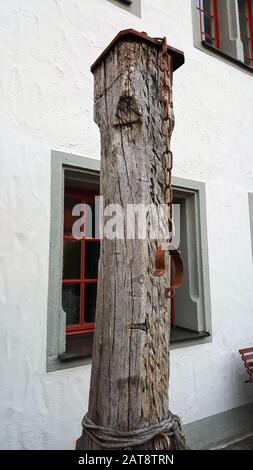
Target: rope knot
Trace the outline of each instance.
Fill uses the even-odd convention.
[[[181,426],[181,422],[179,417],[169,412],[168,418],[150,426],[129,431],[120,431],[110,428],[96,425],[88,416],[88,414],[85,415],[82,422],[83,431],[102,449],[122,449],[139,447],[152,441],[152,446],[155,450],[166,449],[170,449],[172,441],[176,449],[185,449],[187,448]]]

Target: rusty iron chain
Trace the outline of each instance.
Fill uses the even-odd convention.
[[[169,56],[167,47],[167,39],[165,36],[162,40],[162,51],[160,59],[160,101],[163,107],[163,118],[161,126],[161,133],[164,139],[165,149],[162,155],[162,166],[164,181],[163,194],[164,204],[169,206],[168,222],[169,238],[168,243],[171,244],[173,236],[173,201],[172,180],[173,154],[170,148],[171,138],[174,127],[174,116],[172,110],[172,78],[173,74],[172,69],[172,58]],[[153,445],[155,450],[169,450],[171,447],[170,437],[165,433],[159,433],[153,440]],[[160,246],[156,252],[156,275],[163,275],[165,272],[165,255],[164,248]],[[174,289],[171,284],[171,275],[170,278],[170,287],[166,288],[164,296],[171,299],[174,295]]]
[[[184,270],[180,252],[176,249],[172,247],[174,225],[173,216],[173,199],[172,180],[173,158],[173,154],[170,148],[171,138],[175,123],[173,110],[172,97],[173,65],[172,58],[168,53],[167,39],[160,39],[162,50],[160,58],[160,101],[163,108],[163,117],[161,127],[161,133],[164,140],[164,144],[165,148],[161,158],[164,181],[163,190],[163,195],[164,203],[169,207],[168,222],[169,239],[162,245],[158,246],[155,253],[155,264],[153,272],[153,276],[162,276],[166,274],[165,251],[169,251],[172,260],[175,268],[173,280],[172,277],[172,267],[170,271],[170,285],[165,290],[165,298],[170,299],[174,298],[175,289],[181,286],[183,281]]]
[[[161,127],[161,132],[164,139],[165,149],[162,155],[162,164],[164,179],[164,204],[168,204],[169,208],[168,228],[169,230],[169,243],[172,243],[173,231],[173,201],[172,180],[173,158],[173,154],[170,147],[171,138],[175,123],[172,108],[172,78],[173,74],[172,69],[172,58],[168,53],[167,46],[168,48],[166,36],[162,41],[162,53],[160,59],[161,82],[160,85],[160,101],[163,107],[163,121]]]

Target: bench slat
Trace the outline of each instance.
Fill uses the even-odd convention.
[[[253,354],[253,347],[249,347],[251,348],[240,349],[239,352],[240,354],[251,353],[252,352]]]
[[[251,348],[240,349],[239,352],[244,363],[244,365],[248,374],[250,378],[249,382],[252,383],[253,383],[253,347],[249,347]]]
[[[246,354],[248,355],[242,354],[242,359],[245,361],[252,360],[253,358],[253,354]]]

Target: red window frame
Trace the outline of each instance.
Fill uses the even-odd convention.
[[[66,335],[72,335],[84,333],[94,333],[95,323],[93,322],[85,322],[85,285],[88,283],[97,283],[97,278],[92,279],[85,277],[85,261],[86,241],[97,243],[100,242],[100,238],[92,238],[84,236],[80,239],[81,247],[80,270],[80,279],[62,279],[62,284],[80,284],[80,305],[79,324],[71,325],[66,325]],[[95,196],[98,196],[98,193],[90,191],[91,192],[85,192],[70,188],[66,188],[64,197],[73,200],[77,200],[77,203],[90,203],[95,201]],[[77,240],[71,235],[67,235],[63,234],[63,240]],[[64,218],[65,216],[65,210],[64,212]],[[85,214],[84,216],[84,222],[85,220]]]
[[[219,17],[218,4],[218,0],[210,0],[212,13],[210,13],[202,8],[202,0],[198,0],[198,4],[197,8],[199,12],[200,19],[200,23],[201,41],[205,41],[207,39],[205,38],[211,39],[214,43],[214,47],[218,48],[219,50],[220,46],[220,32]],[[213,26],[214,36],[212,36],[203,30],[203,19],[205,16],[210,17],[213,24]]]
[[[251,68],[253,65],[253,14],[252,9],[251,0],[244,0],[246,8],[245,7],[246,12],[246,16],[239,14],[240,18],[244,21],[246,21],[248,29],[248,36],[244,36],[246,35],[241,32],[240,34],[242,36],[240,37],[245,39],[249,42],[249,46],[250,56],[246,56],[244,53],[244,59],[249,59]]]

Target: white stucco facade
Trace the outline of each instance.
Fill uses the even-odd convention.
[[[253,75],[195,48],[193,42],[191,0],[142,0],[141,19],[105,0],[8,0],[0,3],[0,216],[1,226],[0,251],[0,449],[72,449],[81,431],[81,419],[87,409],[90,372],[90,365],[46,373],[46,343],[50,226],[51,149],[100,159],[100,133],[93,119],[93,79],[90,66],[119,30],[131,27],[154,36],[167,36],[170,44],[185,52],[185,65],[176,72],[174,78],[174,105],[176,124],[172,143],[174,154],[174,176],[206,183],[206,193],[212,326],[212,341],[207,344],[176,348],[171,353],[170,409],[188,423],[253,402],[253,386],[243,383],[246,377],[237,349],[253,345],[253,273],[248,195],[253,189]]]

